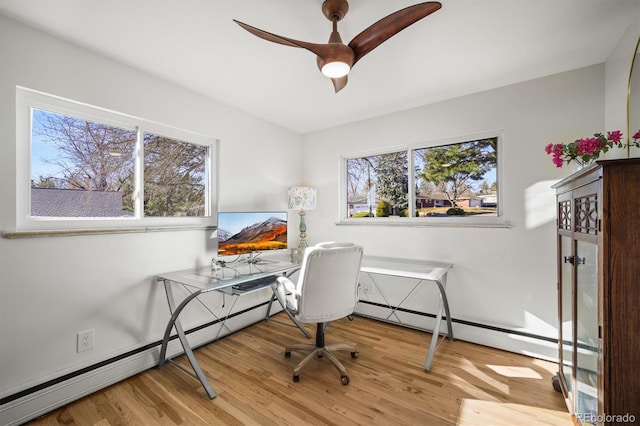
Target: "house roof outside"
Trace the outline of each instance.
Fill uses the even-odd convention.
[[[445,193],[441,192],[432,192],[428,194],[417,194],[416,197],[417,200],[448,200],[449,198]],[[458,198],[460,199],[478,199],[495,202],[497,200],[497,196],[495,192],[490,192],[492,193],[487,194],[465,195]],[[349,198],[348,201],[349,204],[368,204],[368,198],[359,198],[355,199]],[[374,204],[376,204],[381,200],[377,196]]]
[[[62,189],[40,188],[31,188],[31,215],[45,217],[114,217],[133,216],[133,213],[123,209],[122,192],[114,192]]]

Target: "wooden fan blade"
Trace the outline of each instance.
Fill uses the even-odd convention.
[[[233,21],[237,23],[241,27],[252,34],[256,36],[272,42],[282,44],[287,46],[296,47],[302,47],[299,41],[280,36],[261,30],[257,28],[234,19]]]
[[[333,50],[328,44],[319,44],[306,42],[293,39],[277,35],[257,28],[234,19],[234,21],[241,27],[252,34],[265,40],[291,47],[296,47],[305,49],[321,57],[326,57]]]
[[[437,2],[424,2],[402,9],[383,18],[370,26],[352,39],[348,46],[355,52],[354,64],[360,59],[384,42],[404,29],[441,8],[441,3]]]
[[[344,88],[347,84],[348,80],[348,76],[346,74],[345,76],[338,78],[333,78],[331,79],[335,90],[335,93],[337,93]]]

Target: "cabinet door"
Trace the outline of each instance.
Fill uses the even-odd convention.
[[[574,260],[576,271],[576,322],[575,327],[576,347],[575,360],[576,364],[575,373],[575,404],[574,408],[577,418],[584,423],[595,423],[598,412],[598,357],[599,349],[598,320],[598,288],[597,257],[598,246],[592,243],[576,240],[576,254]]]

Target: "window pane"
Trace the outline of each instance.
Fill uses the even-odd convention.
[[[408,173],[407,152],[403,151],[347,160],[347,211],[349,217],[370,217],[408,216]]]
[[[498,189],[497,184],[497,137],[473,141],[414,150],[414,158],[416,170],[416,214],[421,217],[440,217],[497,216]]]
[[[177,140],[149,133],[144,133],[144,216],[167,217],[190,216],[206,216],[205,197],[207,187],[207,172],[206,163],[208,147]]]
[[[133,154],[136,142],[136,131],[36,109],[32,109],[31,159],[31,216],[50,217],[120,217],[133,215],[134,165]]]

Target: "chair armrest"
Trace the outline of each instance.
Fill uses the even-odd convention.
[[[289,278],[282,276],[276,278],[276,283],[277,287],[282,287],[288,292],[295,292],[296,290],[295,285]]]
[[[285,277],[278,277],[276,280],[276,294],[277,296],[283,304],[285,306],[290,310],[297,311],[297,302],[299,297],[299,293],[296,288],[296,285],[289,278]]]

